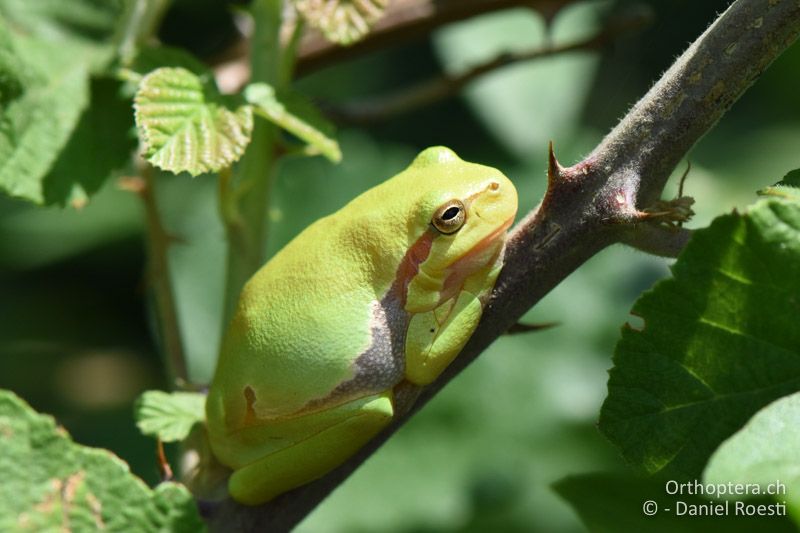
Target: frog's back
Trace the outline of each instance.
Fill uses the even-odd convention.
[[[334,393],[339,386],[355,377],[357,359],[371,348],[374,338],[388,339],[387,331],[376,331],[376,321],[382,320],[380,302],[390,287],[397,265],[389,262],[383,270],[375,266],[385,263],[374,256],[404,246],[405,234],[388,243],[375,228],[386,221],[368,220],[382,215],[362,211],[354,202],[333,215],[318,220],[287,245],[249,280],[242,292],[235,315],[226,334],[219,363],[214,382],[210,392],[210,403],[221,403],[218,415],[225,416],[228,427],[240,427],[249,412],[261,419],[290,415],[304,409]]]

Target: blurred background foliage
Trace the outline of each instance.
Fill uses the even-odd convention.
[[[668,272],[668,262],[617,246],[598,255],[569,278],[525,317],[528,322],[558,322],[557,328],[500,339],[301,524],[298,531],[581,531],[576,514],[549,488],[567,474],[625,469],[622,459],[595,429],[614,343],[636,297]],[[306,225],[406,166],[418,150],[430,145],[447,144],[465,158],[501,168],[519,187],[522,214],[533,208],[545,189],[546,141],[553,139],[560,162],[570,164],[585,156],[692,39],[699,35],[728,1],[684,2],[584,1],[569,5],[553,20],[549,38],[557,45],[594,34],[608,18],[633,9],[649,9],[654,20],[645,29],[624,35],[602,50],[566,54],[510,66],[472,83],[457,97],[366,127],[342,127],[338,133],[345,159],[337,167],[320,158],[283,160],[272,199],[269,251],[274,253]],[[40,411],[53,413],[80,443],[110,448],[130,463],[133,470],[150,483],[157,481],[154,442],[136,433],[130,403],[143,389],[167,386],[157,350],[144,276],[143,217],[138,198],[110,181],[82,210],[35,207],[0,198],[0,387],[13,389]],[[684,191],[697,199],[694,227],[704,226],[716,215],[753,202],[755,189],[770,184],[800,164],[800,106],[797,99],[800,45],[789,49],[690,154],[692,168]],[[500,12],[445,27],[423,41],[372,54],[301,78],[296,87],[318,101],[332,106],[391,91],[442,72],[455,72],[505,51],[543,46],[547,38],[544,20],[529,10]],[[168,230],[179,238],[170,255],[192,379],[205,384],[214,369],[223,286],[224,234],[218,219],[213,177],[159,176],[161,207]],[[161,32],[162,39],[208,58],[226,46],[234,34],[228,5],[212,0],[181,0],[174,5]],[[674,180],[666,194],[676,194]]]

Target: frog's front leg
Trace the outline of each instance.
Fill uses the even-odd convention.
[[[484,287],[492,287],[503,264],[492,264],[467,279],[457,296],[428,312],[415,314],[409,324],[406,345],[406,379],[418,385],[426,385],[434,381],[459,353],[471,336],[481,317],[484,297],[488,294]]]
[[[406,378],[417,385],[426,385],[435,380],[460,351],[471,335],[480,318],[482,307],[479,297],[463,290],[445,306],[445,311],[449,311],[444,321],[440,321],[444,312],[441,307],[429,312],[415,314],[409,325],[406,347]]]
[[[268,442],[285,439],[291,442],[292,435],[300,426],[304,426],[303,438],[236,469],[229,479],[229,492],[237,501],[252,505],[263,503],[282,493],[318,478],[342,463],[390,422],[393,416],[392,393],[388,391],[377,395],[360,398],[323,411],[249,427],[239,430],[241,440]],[[313,428],[317,423],[319,418],[324,429],[308,433],[307,428]]]

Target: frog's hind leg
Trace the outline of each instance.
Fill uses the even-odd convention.
[[[393,415],[392,394],[390,390],[383,394],[365,397],[340,405],[325,412],[325,419],[329,424],[325,428],[291,445],[273,452],[236,470],[229,479],[228,487],[233,498],[242,503],[256,505],[269,501],[278,495],[322,476],[346,460],[391,421]],[[271,432],[280,433],[281,421],[271,427]],[[296,424],[301,419],[294,419],[289,423]],[[301,418],[313,418],[314,413]]]

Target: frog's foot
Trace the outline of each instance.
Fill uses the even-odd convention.
[[[313,433],[290,445],[272,452],[237,469],[229,478],[228,489],[233,498],[241,503],[252,505],[262,504],[285,492],[322,476],[346,460],[391,421],[393,415],[392,396],[390,392],[358,399],[324,411],[324,429]],[[300,417],[268,424],[270,435],[279,436],[283,425],[289,430],[306,419],[308,426],[315,425],[314,417],[319,417],[321,413],[312,413]]]

